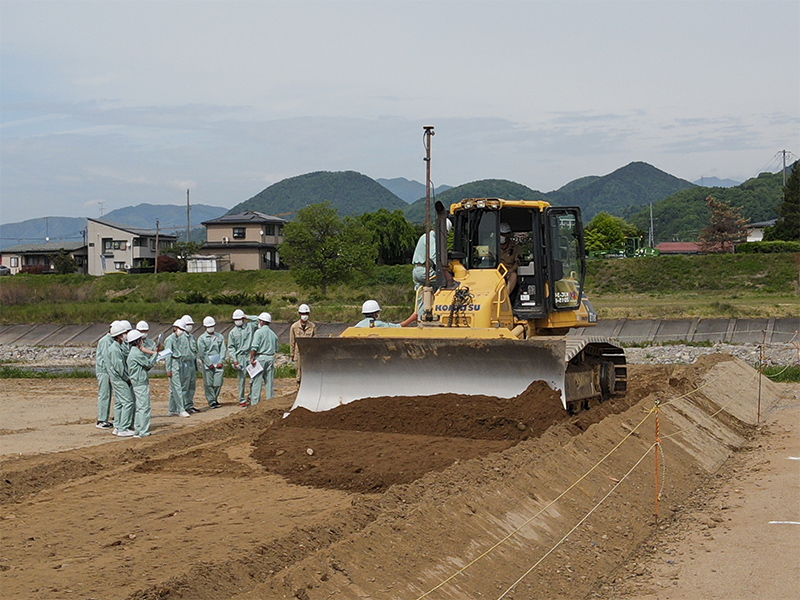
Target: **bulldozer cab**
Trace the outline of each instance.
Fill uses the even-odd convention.
[[[509,270],[516,269],[518,283],[508,296],[515,319],[530,320],[544,319],[554,313],[577,310],[581,307],[585,270],[585,254],[580,209],[576,207],[552,207],[545,201],[513,201],[497,199],[469,199],[450,206],[454,222],[453,248],[447,258],[460,261],[467,270],[499,269],[504,274]],[[509,224],[511,242],[518,250],[503,252],[500,239],[500,223]]]

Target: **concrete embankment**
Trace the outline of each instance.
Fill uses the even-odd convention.
[[[704,342],[741,344],[750,343],[787,343],[797,339],[797,333],[800,328],[800,318],[725,319],[721,318],[704,319],[604,320],[594,327],[573,330],[570,335],[589,334],[617,339],[624,344],[657,343],[684,341],[691,343]],[[86,325],[36,324],[0,325],[0,345],[24,345],[69,346],[93,345],[109,330],[106,323]],[[318,336],[336,336],[350,324],[341,323],[320,323],[318,327]],[[273,323],[273,327],[282,343],[288,342],[290,323]],[[151,323],[150,336],[154,338],[160,334],[169,335],[171,324]],[[219,324],[217,329],[225,335],[233,327],[231,323]]]

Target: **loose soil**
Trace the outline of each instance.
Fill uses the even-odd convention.
[[[630,366],[629,393],[574,416],[566,415],[556,394],[538,381],[515,400],[438,394],[426,399],[397,397],[362,400],[319,415],[300,409],[283,418],[293,402],[294,382],[279,379],[278,397],[242,411],[235,403],[233,382],[226,382],[222,408],[183,419],[167,416],[165,380],[154,380],[154,435],[147,439],[116,438],[94,427],[94,380],[5,380],[0,388],[0,516],[2,520],[0,579],[3,598],[159,599],[354,598],[476,598],[555,599],[633,597],[650,588],[624,587],[633,555],[674,531],[692,498],[700,498],[738,447],[750,448],[775,426],[757,427],[758,376],[743,362],[716,354],[691,365]],[[774,406],[795,409],[797,388],[764,382],[760,393],[764,416]],[[661,441],[659,525],[654,522],[654,439],[657,399]]]

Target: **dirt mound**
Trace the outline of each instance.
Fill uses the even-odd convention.
[[[253,457],[268,470],[281,475],[296,484],[369,493],[380,492],[395,484],[409,483],[432,471],[439,471],[459,460],[467,460],[501,451],[522,440],[540,435],[555,423],[569,418],[561,404],[560,396],[543,382],[534,382],[527,390],[515,398],[505,399],[495,397],[442,394],[429,397],[392,397],[363,399],[319,414],[301,408],[295,409],[276,428],[266,431],[255,440]]]
[[[282,422],[283,427],[333,429],[414,435],[453,437],[492,440],[520,440],[540,434],[553,424],[567,418],[559,394],[542,381],[532,383],[522,394],[510,399],[482,396],[470,396],[454,394],[440,394],[427,397],[396,397],[370,398],[344,405],[323,413],[316,413],[298,407]]]
[[[0,470],[5,478],[0,575],[5,598],[207,599],[306,598],[313,600],[331,597],[416,598],[466,564],[477,563],[435,598],[496,597],[562,538],[568,537],[513,593],[519,599],[587,597],[595,583],[609,577],[653,530],[653,466],[632,473],[611,501],[602,506],[576,532],[569,531],[652,448],[654,399],[661,399],[661,432],[668,471],[663,482],[662,519],[666,519],[743,441],[753,420],[754,372],[739,361],[717,358],[689,366],[630,367],[628,394],[570,418],[561,408],[557,395],[537,385],[511,400],[450,396],[378,399],[355,402],[322,416],[300,411],[280,419],[293,400],[286,396],[185,431],[164,431],[137,444],[125,439],[69,452],[3,461]],[[600,466],[596,463],[624,439],[626,445]],[[479,556],[507,536],[509,541],[480,561]]]

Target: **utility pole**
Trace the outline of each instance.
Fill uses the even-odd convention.
[[[786,150],[782,150],[783,166],[782,170],[783,178],[783,187],[787,186],[786,185],[786,158],[787,152]]]
[[[427,156],[423,159],[426,163],[426,240],[425,249],[426,253],[425,262],[426,284],[422,291],[423,297],[423,320],[428,321],[432,321],[433,295],[433,290],[431,286],[430,275],[431,266],[430,261],[431,235],[431,139],[434,134],[434,126],[423,126],[424,132],[423,138]]]
[[[654,248],[654,229],[653,214],[652,201],[649,206],[650,206],[650,222],[649,235],[648,244],[650,248]]]
[[[187,188],[187,205],[186,209],[187,219],[186,239],[187,245],[190,241],[190,192]]]
[[[159,240],[160,226],[158,218],[156,221],[155,251],[154,268],[154,274],[158,273],[157,268],[157,263],[159,255]]]

